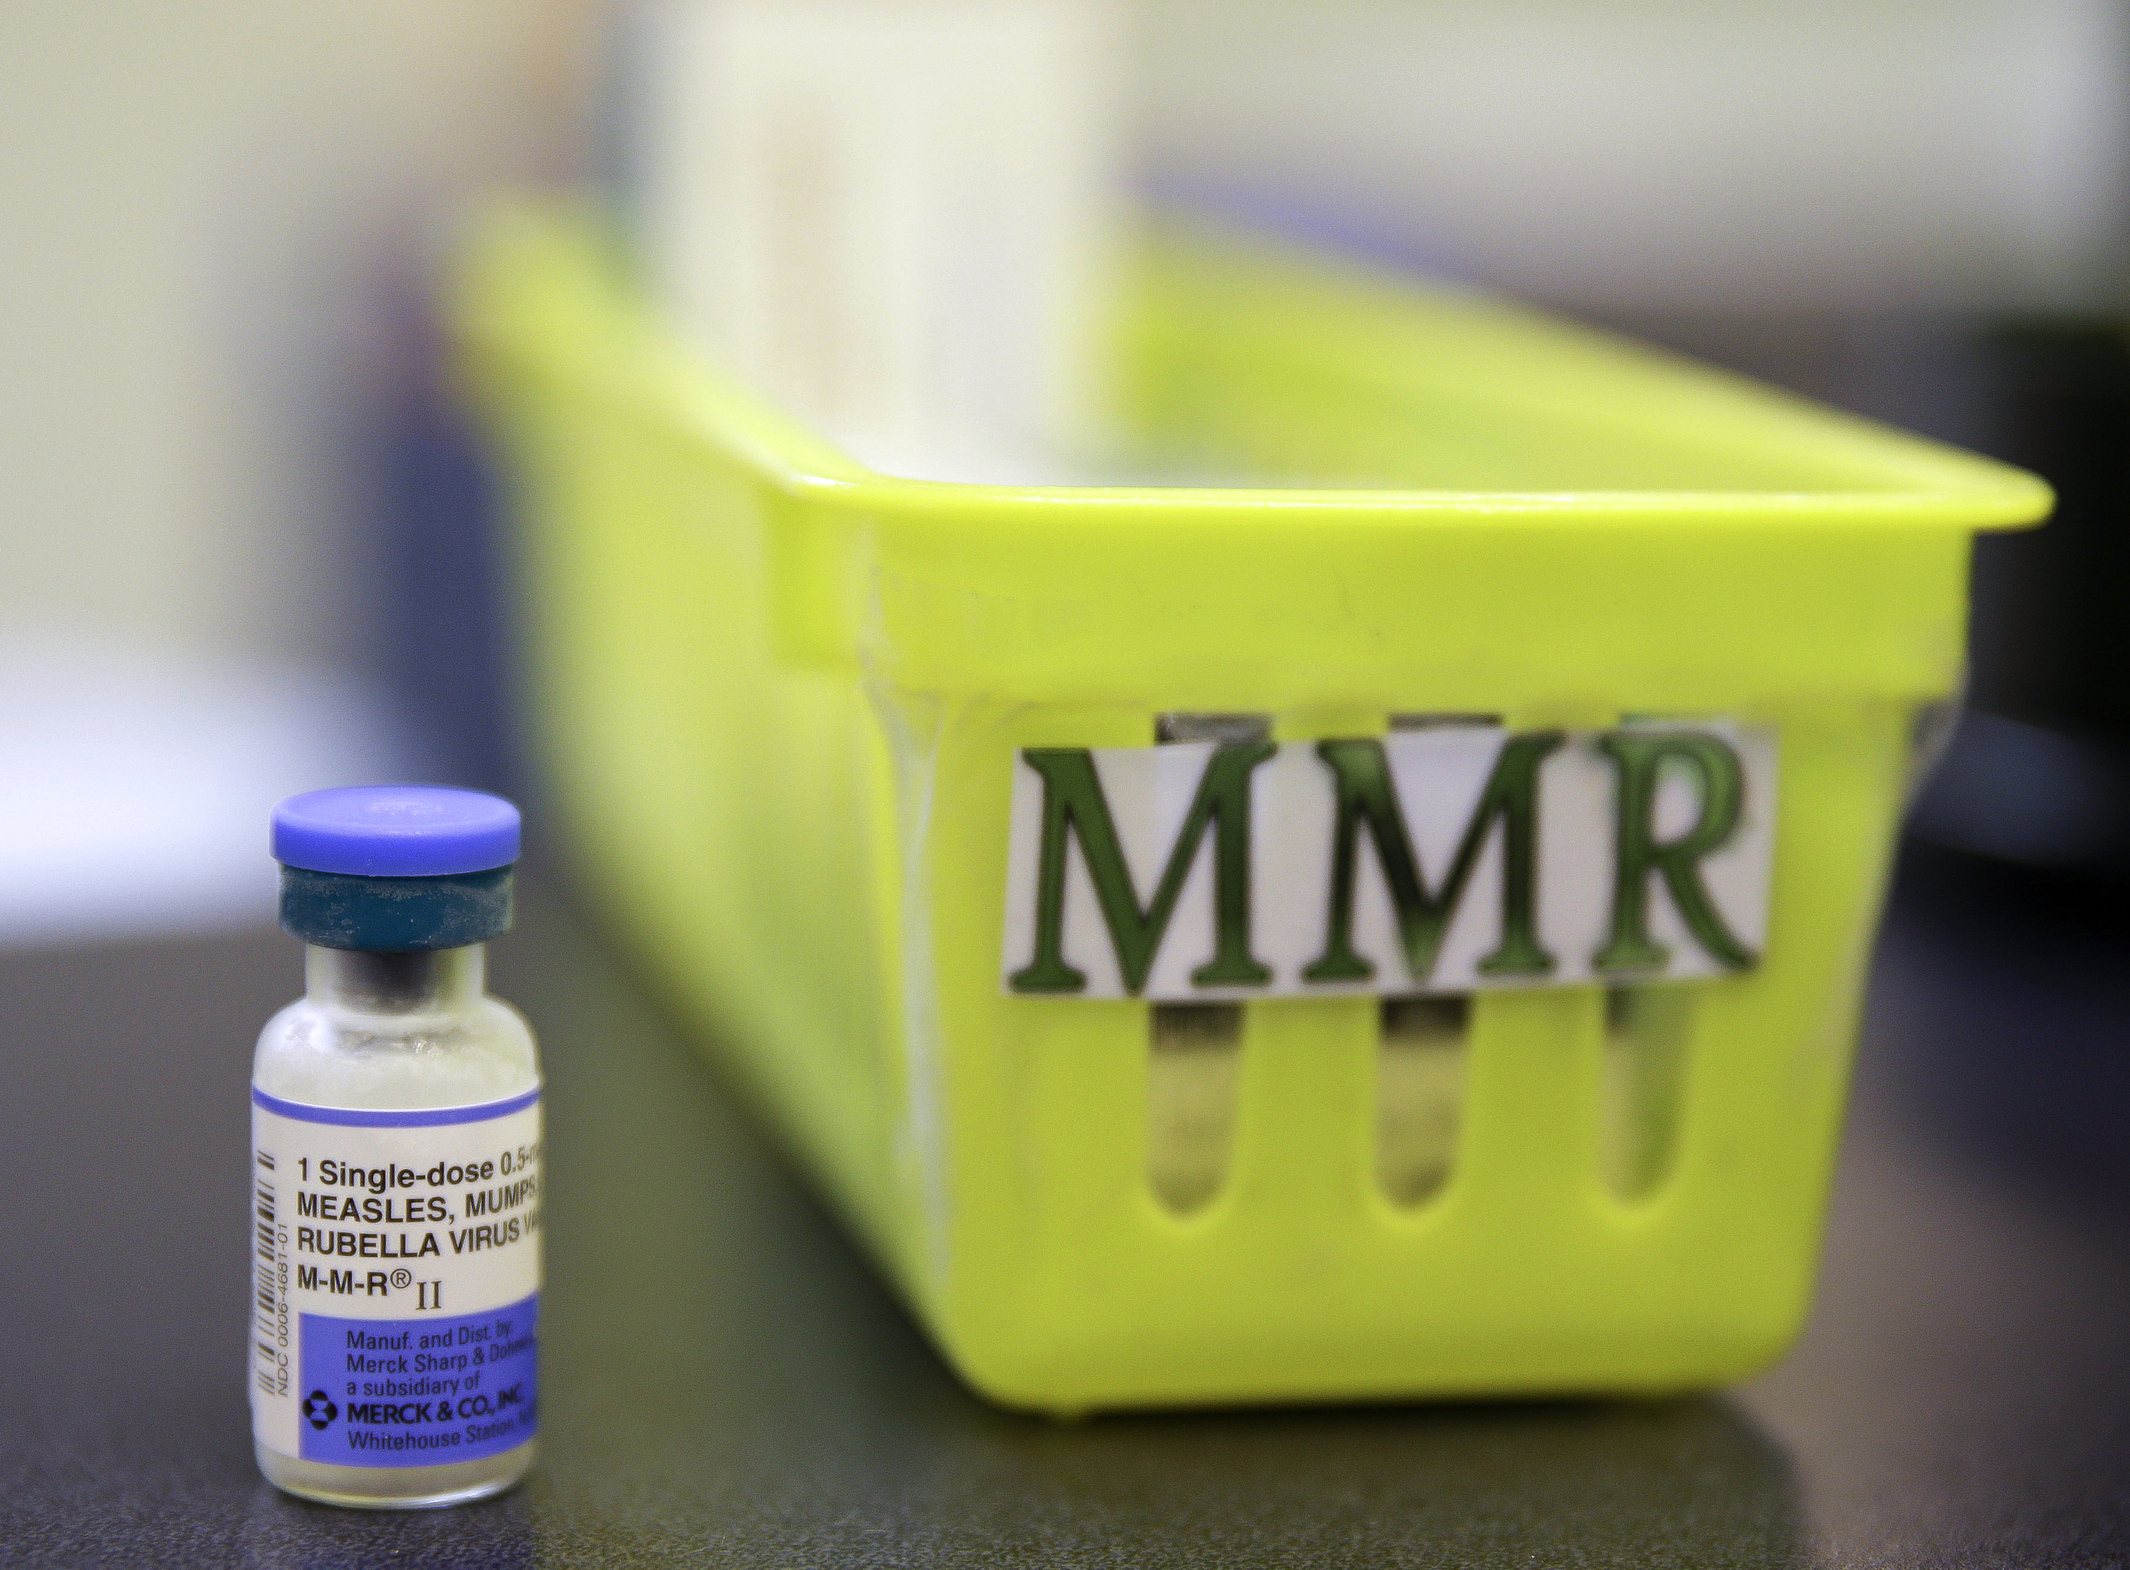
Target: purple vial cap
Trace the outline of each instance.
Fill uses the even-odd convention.
[[[382,785],[327,789],[294,796],[279,804],[272,815],[272,855],[284,865],[315,872],[376,877],[429,877],[474,873],[509,866],[519,857],[520,813],[512,803],[495,795],[464,789],[423,785]]]

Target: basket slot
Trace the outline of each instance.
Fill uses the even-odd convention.
[[[1503,716],[1492,713],[1464,712],[1442,712],[1438,713],[1398,713],[1390,716],[1389,727],[1394,732],[1471,727],[1493,727],[1503,724]]]
[[[1441,1192],[1452,1173],[1461,1123],[1472,1000],[1465,996],[1387,998],[1380,1005],[1377,1080],[1376,1179],[1387,1200],[1402,1208],[1418,1208]],[[1472,712],[1400,712],[1388,716],[1392,732],[1500,725],[1501,714]]]
[[[1176,1214],[1189,1214],[1207,1206],[1225,1185],[1234,1146],[1243,1019],[1242,1005],[1226,1003],[1155,1004],[1150,1011],[1148,1182],[1158,1202]],[[1272,731],[1269,715],[1165,713],[1155,719],[1156,743],[1245,742],[1267,739]]]
[[[1620,1200],[1634,1202],[1652,1195],[1672,1169],[1679,1141],[1684,1087],[1696,998],[1694,989],[1682,985],[1609,988],[1606,997],[1604,1062],[1599,1147],[1601,1174],[1607,1188]]]
[[[1151,1010],[1151,1051],[1149,1067],[1149,1183],[1158,1202],[1176,1214],[1190,1214],[1210,1203],[1226,1182],[1234,1144],[1243,1013],[1241,1004],[1155,1004]]]
[[[1269,715],[1234,713],[1163,713],[1156,718],[1155,737],[1158,744],[1209,742],[1228,744],[1269,740],[1273,724]]]
[[[1599,1138],[1600,1177],[1608,1190],[1619,1200],[1631,1203],[1653,1195],[1674,1165],[1681,1133],[1681,1108],[1697,992],[1690,986],[1632,986],[1607,989]],[[1619,716],[1622,723],[1702,720],[1714,717],[1690,713],[1628,713]]]
[[[1377,1081],[1376,1174],[1381,1191],[1391,1203],[1404,1209],[1422,1206],[1441,1192],[1453,1171],[1461,1122],[1470,1020],[1470,999],[1463,996],[1386,998],[1380,1005]]]

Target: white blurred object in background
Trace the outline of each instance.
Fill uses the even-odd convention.
[[[2130,29],[2120,0],[1616,0],[1145,0],[1138,98],[1156,178],[1184,195],[1259,204],[1516,291],[1593,308],[1725,310],[2086,308],[2121,303],[2125,202],[2130,193]]]
[[[594,0],[366,0],[353,6],[262,0],[9,0],[0,7],[0,201],[9,235],[0,252],[0,561],[0,945],[272,920],[274,879],[261,835],[271,801],[301,787],[392,777],[421,763],[396,704],[369,677],[385,584],[366,452],[404,370],[405,314],[443,229],[482,186],[545,176],[561,164]]]
[[[305,662],[361,660],[364,616],[378,591],[356,537],[363,507],[353,453],[391,369],[393,285],[419,281],[438,232],[478,189],[547,170],[566,131],[557,103],[581,0],[369,0],[350,6],[263,0],[8,0],[0,9],[0,193],[10,238],[0,250],[0,470],[8,483],[0,612],[12,632],[31,626],[128,648]]]
[[[278,873],[267,851],[268,812],[281,797],[314,787],[419,776],[423,768],[387,695],[361,677],[289,667],[270,671],[193,656],[149,663],[103,650],[46,643],[0,646],[0,947],[253,926],[272,922]]]
[[[2121,309],[2130,34],[2121,0],[1745,0],[1719,7],[1674,0],[1121,0],[1131,47],[1100,0],[650,0],[649,35],[634,64],[637,197],[647,269],[697,333],[875,465],[967,478],[1028,478],[1022,454],[1086,440],[1111,234],[1135,151],[1164,189],[1355,239],[1546,299],[1604,310]],[[0,627],[0,942],[266,917],[272,890],[256,827],[278,793],[420,768],[394,704],[363,679],[389,592],[363,448],[404,367],[393,302],[418,298],[438,233],[486,187],[566,175],[579,158],[585,85],[607,0],[189,0],[7,0],[0,16],[0,477]]]
[[[654,0],[631,20],[623,69],[624,154],[644,271],[682,328],[777,402],[876,468],[937,478],[1006,479],[1092,440],[1100,401],[1101,315],[1125,180],[1114,76],[1121,64],[1115,17],[1103,0]]]

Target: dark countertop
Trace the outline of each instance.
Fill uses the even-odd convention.
[[[246,1068],[256,1028],[300,986],[298,949],[278,934],[0,956],[0,1564],[301,1566],[938,1565],[2098,1566],[2130,1563],[2130,986],[2125,925],[2091,895],[1937,862],[1910,866],[1882,952],[1816,1316],[1800,1349],[1770,1375],[1729,1394],[1666,1403],[1481,1405],[1112,1417],[1068,1425],[993,1411],[959,1388],[866,1266],[699,1063],[672,1020],[562,901],[530,891],[518,933],[497,947],[494,982],[541,1030],[550,1086],[542,1464],[515,1495],[458,1511],[400,1517],[341,1512],[282,1498],[254,1473],[244,1398]]]

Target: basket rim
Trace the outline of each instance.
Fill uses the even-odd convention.
[[[874,471],[672,336],[654,308],[619,286],[595,218],[570,202],[517,199],[484,212],[462,235],[448,309],[465,370],[477,377],[493,367],[530,368],[719,452],[807,509],[925,524],[1119,525],[1154,518],[1176,527],[1319,524],[1500,528],[1611,524],[1711,529],[1900,527],[1968,531],[2030,528],[2047,518],[2056,498],[2046,482],[2015,467],[1831,409],[1727,372],[1482,295],[1256,239],[1211,233],[1192,223],[1151,226],[1148,251],[1156,267],[1210,267],[1238,288],[1299,280],[1312,307],[1346,334],[1411,335],[1420,307],[1449,305],[1484,330],[1544,345],[1558,363],[1586,374],[1624,376],[1658,404],[1650,420],[1710,404],[1733,429],[1777,447],[1831,459],[1877,482],[1834,488],[1484,490],[1452,488],[1147,485],[1021,486],[899,476]],[[1394,340],[1369,372],[1389,392],[1398,381]]]

